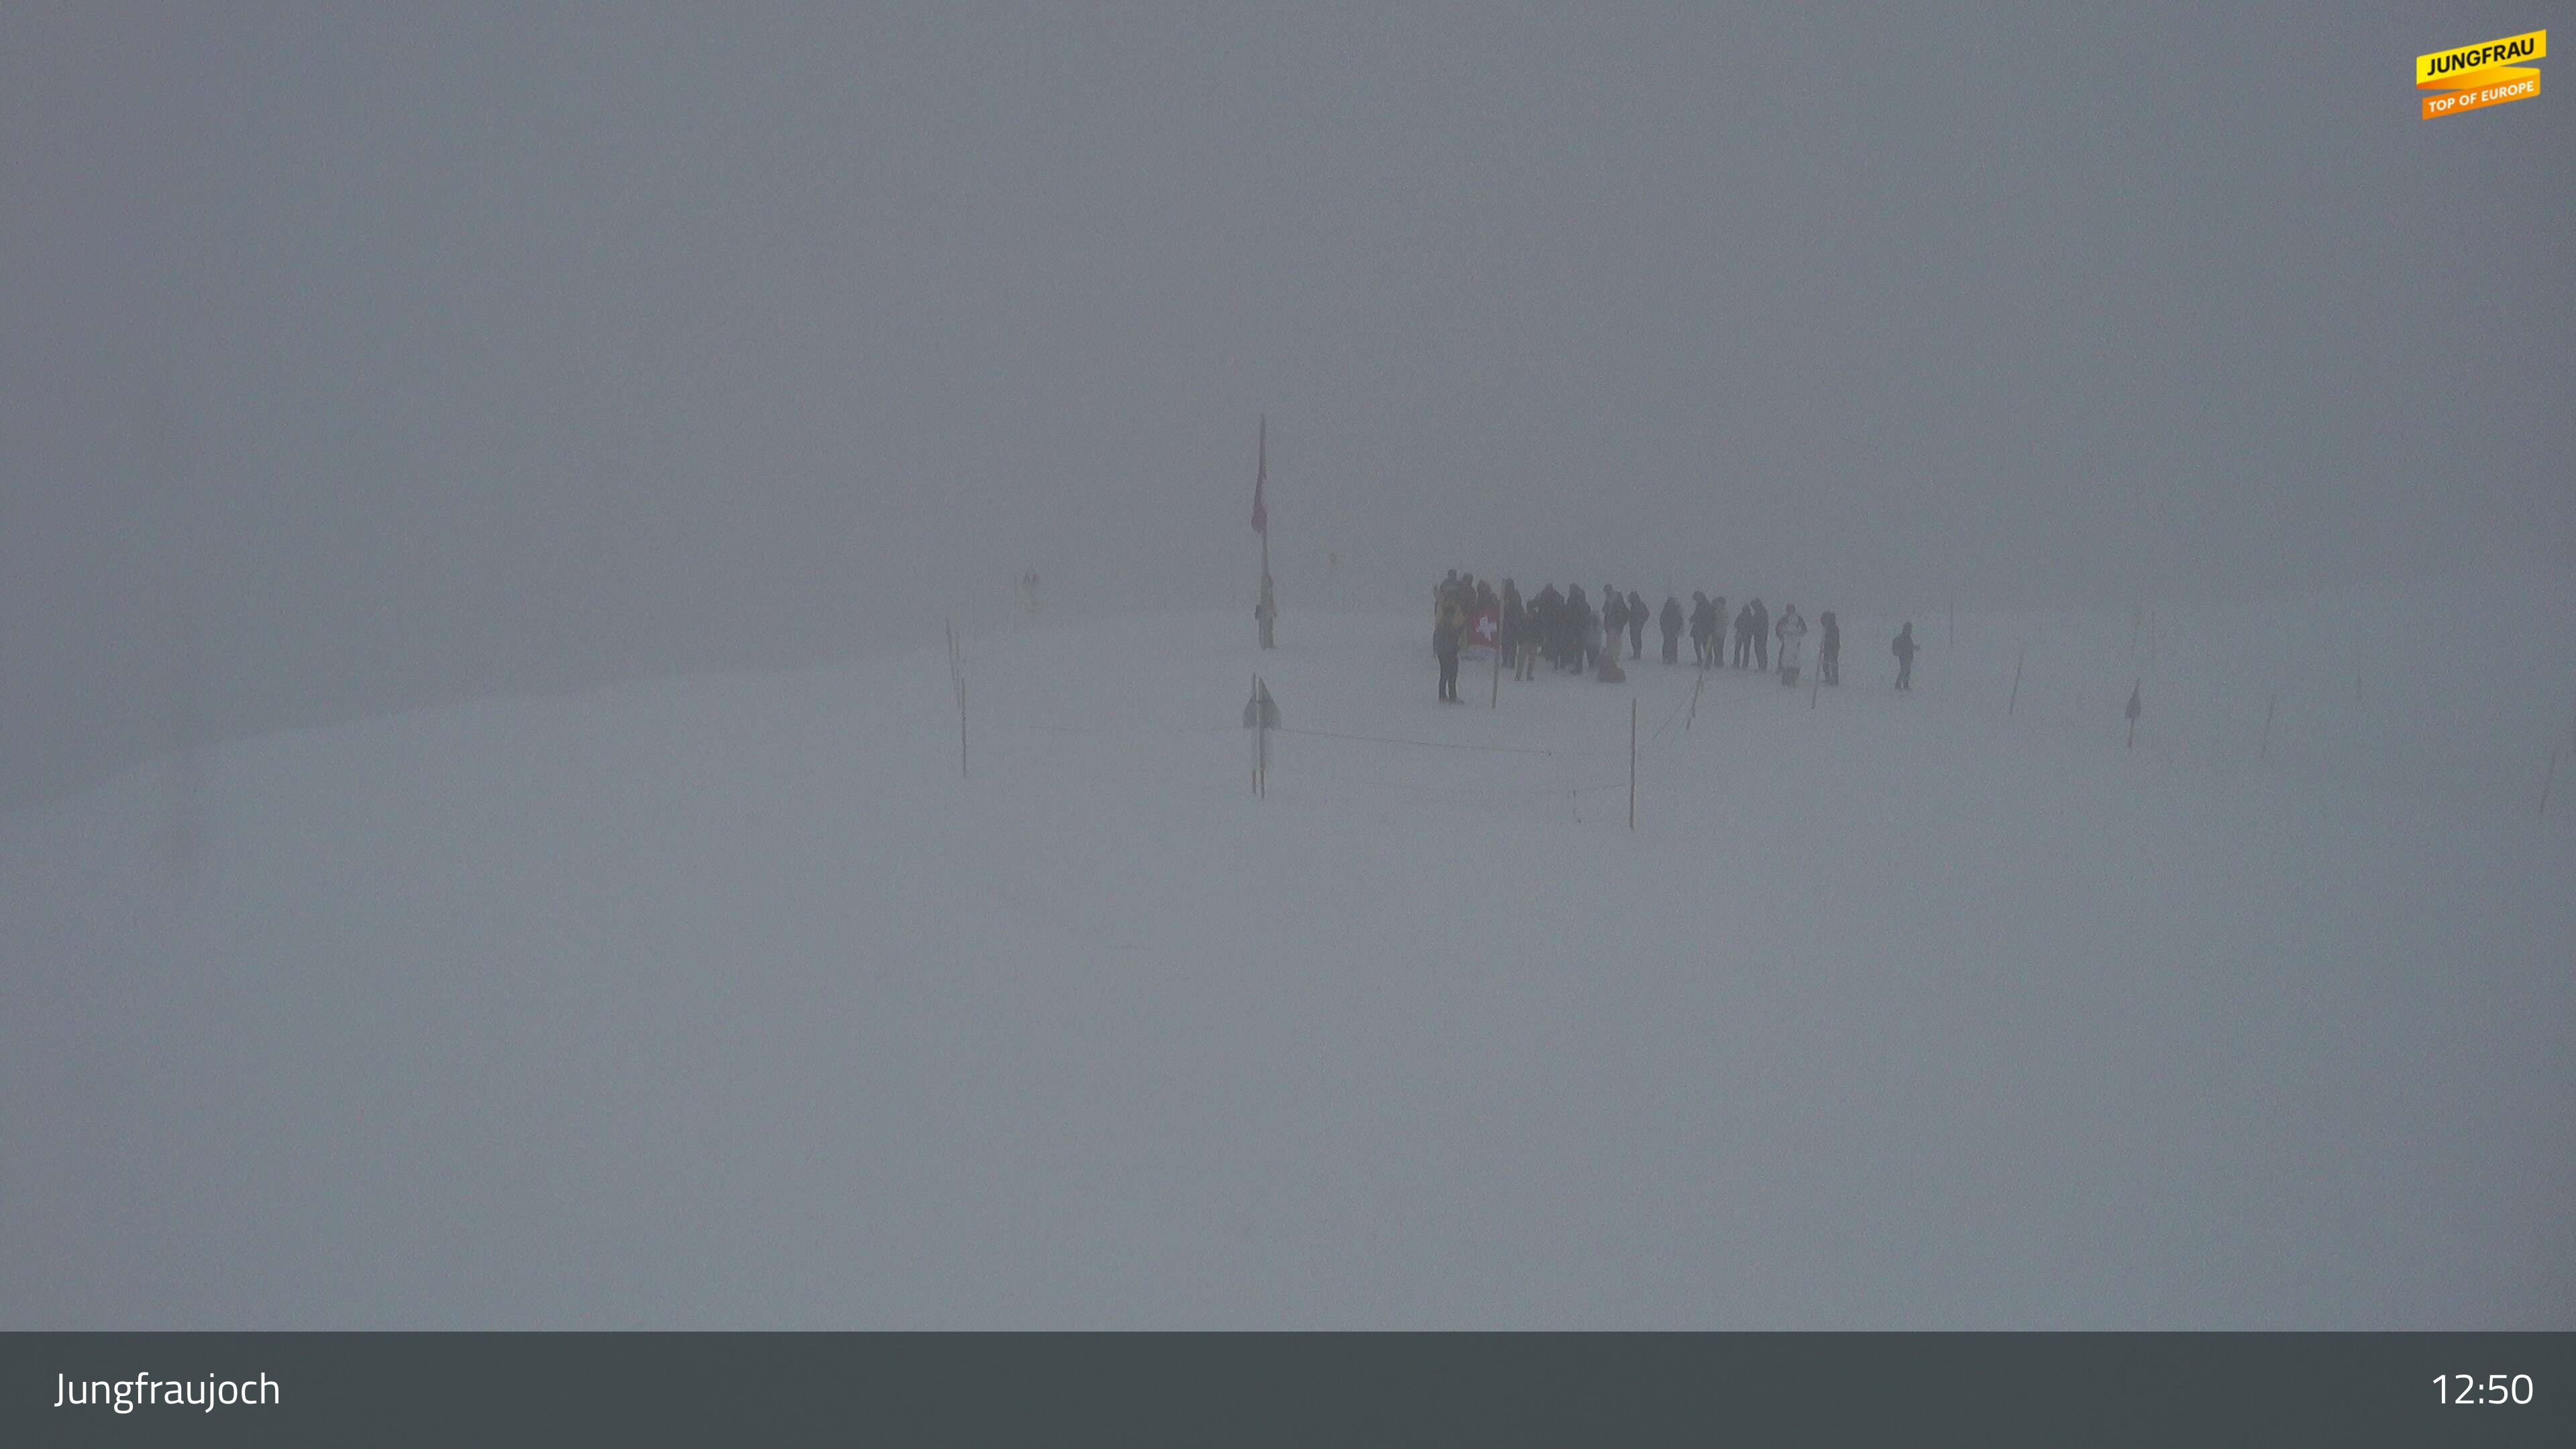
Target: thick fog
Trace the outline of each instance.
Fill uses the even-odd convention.
[[[2434,578],[2463,566],[2576,562],[2569,302],[2576,112],[2556,97],[2435,123],[2416,118],[2411,57],[2547,21],[2526,7],[2055,6],[2010,13],[1878,6],[452,7],[12,4],[0,19],[0,802],[57,796],[187,737],[232,736],[449,700],[676,671],[867,655],[935,638],[944,616],[998,613],[1025,568],[1057,612],[1250,606],[1254,420],[1268,414],[1282,605],[1418,597],[1444,567],[1841,597],[1849,607],[2102,605]]]

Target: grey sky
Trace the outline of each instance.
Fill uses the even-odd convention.
[[[166,738],[180,637],[200,656],[202,726],[218,733],[663,669],[823,658],[933,639],[943,612],[992,612],[1022,566],[1068,608],[1248,607],[1251,423],[1270,413],[1284,605],[1317,599],[1325,551],[1342,555],[1344,596],[1412,599],[1449,564],[1659,591],[1666,581],[1877,609],[1942,598],[2020,605],[2409,579],[2498,560],[2563,569],[2576,558],[2569,292],[2576,115],[2563,95],[2423,122],[2408,73],[2415,53],[2566,21],[2562,6],[2216,7],[1563,6],[503,7],[19,5],[0,21],[0,802],[84,780]]]

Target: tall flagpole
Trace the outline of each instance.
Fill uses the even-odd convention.
[[[1258,422],[1256,491],[1254,523],[1261,542],[1261,558],[1258,601],[1256,612],[1259,648],[1266,650],[1274,647],[1275,600],[1270,570],[1266,504],[1266,412]]]

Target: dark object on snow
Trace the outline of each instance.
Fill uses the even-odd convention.
[[[1662,638],[1662,661],[1668,665],[1676,663],[1678,655],[1678,639],[1684,623],[1684,612],[1677,597],[1669,594],[1657,618]]]
[[[2136,723],[2142,712],[2141,681],[2133,683],[2133,689],[2125,708],[2125,715],[2128,722],[2128,736],[2127,747],[2134,748]]]
[[[1642,655],[1642,639],[1650,614],[1645,601],[1639,592],[1632,590],[1627,597],[1627,625],[1631,646],[1631,659],[1640,659]]]
[[[1839,685],[1838,671],[1840,632],[1834,611],[1828,610],[1820,613],[1820,626],[1821,632],[1818,655],[1819,678],[1823,684]]]
[[[1900,668],[1896,688],[1900,690],[1910,690],[1910,670],[1917,648],[1911,632],[1911,624],[1909,620],[1902,627],[1892,644],[1892,651],[1899,662]]]
[[[1253,728],[1258,725],[1278,729],[1281,725],[1280,713],[1264,682],[1258,682],[1253,696],[1248,700],[1243,713],[1243,728]]]

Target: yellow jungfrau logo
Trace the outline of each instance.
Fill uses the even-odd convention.
[[[2419,56],[2415,65],[2417,86],[2423,93],[2422,116],[2431,118],[2537,96],[2541,87],[2541,71],[2524,63],[2543,58],[2547,52],[2545,29],[2478,44]]]

